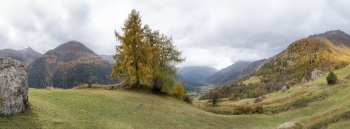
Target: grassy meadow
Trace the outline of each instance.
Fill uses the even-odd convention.
[[[332,128],[345,128],[350,126],[348,119],[350,115],[350,83],[350,68],[334,71],[340,80],[339,84],[331,86],[326,85],[326,77],[322,77],[308,83],[295,86],[284,92],[278,92],[270,94],[261,103],[254,103],[252,99],[245,99],[237,101],[226,99],[221,100],[218,107],[211,107],[220,110],[232,110],[236,105],[255,106],[259,105],[264,107],[265,114],[233,115],[225,115],[212,113],[196,108],[196,106],[210,107],[208,101],[194,101],[195,107],[169,96],[155,95],[138,91],[109,90],[97,89],[77,89],[61,90],[29,89],[29,100],[32,108],[21,114],[5,117],[0,117],[0,128],[202,128],[253,128],[260,129],[265,128],[270,129],[289,121],[298,122],[306,128],[319,128],[327,124]],[[298,107],[293,107],[295,103],[306,99],[306,106]],[[270,111],[280,111],[276,113]]]

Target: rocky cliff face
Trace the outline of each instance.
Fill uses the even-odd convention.
[[[27,74],[25,70],[24,66],[21,62],[13,60],[14,59],[4,58],[0,58],[0,114],[3,115],[9,115],[21,112],[25,110],[25,109],[29,107],[28,100],[28,95],[27,78]]]

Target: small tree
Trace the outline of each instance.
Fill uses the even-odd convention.
[[[333,72],[332,70],[327,77],[326,79],[328,84],[331,85],[336,84],[338,81],[337,77]]]
[[[157,29],[157,31],[152,30],[148,25],[145,25],[143,29],[144,29],[144,34],[146,38],[146,40],[150,42],[151,49],[150,50],[153,54],[152,62],[153,80],[152,89],[154,93],[165,93],[170,94],[171,90],[171,87],[174,86],[176,75],[176,69],[175,64],[183,62],[185,59],[181,57],[181,52],[177,50],[176,46],[172,45],[174,44],[172,38],[160,33]]]
[[[218,101],[218,100],[222,95],[218,90],[214,89],[209,92],[209,97],[212,101],[213,106],[216,106]]]
[[[176,83],[175,84],[173,87],[172,94],[178,98],[182,100],[186,97],[186,91],[183,86],[181,82],[180,81]]]
[[[98,80],[96,76],[89,76],[89,79],[87,83],[88,83],[88,88],[91,88],[92,87],[92,83],[93,83],[97,80]]]

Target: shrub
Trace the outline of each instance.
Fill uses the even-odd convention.
[[[234,108],[234,112],[233,113],[234,115],[247,114],[262,114],[263,112],[264,111],[262,106],[253,107],[249,106],[238,106]]]
[[[192,104],[192,98],[191,98],[187,96],[184,98],[184,101],[189,104]]]
[[[258,106],[256,107],[255,108],[254,113],[261,114],[264,112],[263,107],[262,106]]]
[[[336,84],[338,81],[337,77],[333,72],[332,70],[327,77],[326,79],[328,84],[331,85]]]
[[[186,96],[186,92],[181,82],[177,82],[173,87],[172,94],[176,97],[182,100],[184,100]]]

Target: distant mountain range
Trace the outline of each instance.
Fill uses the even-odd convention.
[[[112,63],[116,62],[115,61],[113,57],[113,55],[99,55],[100,57]]]
[[[184,83],[184,85],[194,86],[215,85],[225,85],[230,84],[242,77],[247,75],[254,71],[259,67],[267,60],[265,59],[264,59],[252,62],[244,61],[239,61],[219,71],[212,67],[200,66],[182,67],[178,68],[178,71],[177,71],[180,76],[180,80]]]
[[[218,70],[213,67],[201,66],[189,66],[187,67],[179,67],[177,71],[178,74],[187,79],[190,80],[198,82],[203,82],[204,80],[205,79],[213,74],[218,71]]]
[[[230,75],[237,73],[240,69],[252,63],[253,62],[243,61],[238,61],[231,65],[215,73],[210,76],[209,76],[203,81],[207,84],[219,85],[226,84],[230,83],[231,81],[236,79],[238,77],[230,77]]]
[[[97,55],[91,50],[81,43],[77,41],[70,41],[59,46],[54,49],[49,51],[42,56],[38,58],[32,63],[28,67],[28,83],[29,87],[43,88],[47,86],[51,86],[59,88],[71,88],[81,83],[85,83],[90,80],[95,82],[94,83],[106,84],[111,83],[116,83],[116,81],[109,80],[107,76],[111,73],[111,63],[103,59]]]
[[[29,47],[22,50],[20,50],[6,49],[0,50],[0,57],[8,57],[22,62],[26,68],[29,64],[30,64],[37,58],[42,56],[42,54],[38,52],[37,52],[31,48]]]
[[[253,72],[259,68],[266,60],[267,59],[263,59],[252,62],[242,61],[239,61],[226,68],[225,68],[214,74],[210,76],[206,79],[206,83],[208,84],[219,85],[225,85],[230,84],[239,79]]]
[[[203,83],[203,80],[207,77],[218,71],[216,69],[212,67],[202,66],[188,66],[186,67],[181,67],[177,68],[178,79],[180,80],[186,89],[188,91],[192,91],[198,89],[199,86],[205,86],[208,84]]]

